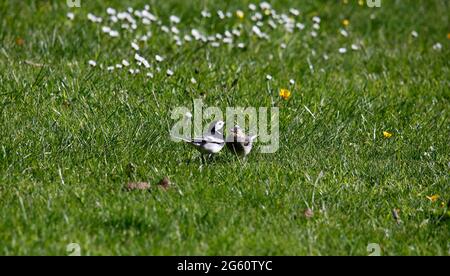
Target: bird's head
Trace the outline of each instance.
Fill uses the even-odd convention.
[[[222,135],[221,129],[222,130],[225,124],[224,121],[223,121],[220,120],[215,122],[211,125],[213,125],[210,132],[211,132],[212,135],[215,135],[216,133]]]
[[[242,128],[237,125],[234,126],[234,127],[230,129],[230,132],[232,136],[234,141],[241,142],[245,142],[246,138],[245,132],[242,129]]]

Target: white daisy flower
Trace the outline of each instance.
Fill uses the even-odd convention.
[[[341,29],[340,32],[341,35],[345,37],[349,37],[347,36],[349,35],[347,31],[343,29]]]
[[[173,26],[171,28],[171,32],[175,34],[179,34],[179,31],[177,27]]]
[[[152,78],[154,77],[153,73],[149,72],[146,74],[147,77]]]
[[[262,35],[262,33],[259,27],[257,26],[253,26],[252,28],[252,32],[259,37],[263,36]]]
[[[238,37],[242,34],[241,33],[239,30],[235,29],[234,29],[232,30],[232,34]]]
[[[220,43],[218,42],[212,42],[211,45],[212,47],[216,48],[220,47]]]
[[[207,18],[211,17],[211,13],[207,12],[209,11],[203,10],[201,13],[202,17]]]
[[[321,23],[321,21],[320,17],[316,16],[315,15],[312,19],[314,23],[319,24]]]
[[[245,48],[245,44],[243,43],[238,43],[237,46],[238,48],[243,49]]]
[[[170,30],[167,26],[163,25],[162,27],[161,25],[161,30],[166,33],[169,33],[170,31]]]
[[[413,38],[417,38],[418,36],[418,32],[417,31],[413,31],[412,30],[411,35]]]
[[[89,60],[88,63],[90,66],[95,67],[96,67],[97,64],[96,61],[92,60]]]
[[[151,67],[149,63],[145,58],[141,56],[137,53],[136,53],[134,57],[137,62],[138,62],[140,66],[141,65],[143,64],[145,68],[149,68]]]
[[[112,37],[118,37],[119,36],[119,32],[115,30],[111,30],[109,33],[109,36]]]
[[[67,18],[70,20],[74,20],[75,16],[74,13],[70,12],[68,13],[67,14]]]
[[[299,30],[301,30],[305,29],[305,25],[301,23],[297,23],[296,26]]]
[[[313,31],[309,34],[313,37],[317,37],[318,35],[318,33],[314,31]]]
[[[181,21],[180,18],[174,15],[171,15],[170,18],[170,22],[174,23],[175,24],[181,23],[179,22]]]
[[[192,84],[197,84],[197,82],[195,78],[193,76],[190,80]],[[191,116],[192,116],[192,115],[191,114]]]
[[[89,20],[94,23],[100,23],[102,22],[102,18],[96,16],[91,13],[88,13],[87,17],[88,19]]]
[[[225,17],[225,13],[224,15],[223,11],[219,10],[217,11],[217,15],[218,15],[220,19],[224,19]]]
[[[105,33],[110,33],[111,32],[111,28],[108,26],[102,26],[102,32]]]
[[[257,7],[256,6],[256,5],[252,3],[251,2],[248,6],[249,9],[253,11],[255,11]]]
[[[271,19],[268,21],[268,25],[273,29],[276,29],[277,27],[276,23]]]
[[[108,15],[115,15],[116,14],[116,10],[114,8],[108,7],[106,11]]]
[[[133,75],[141,73],[140,72],[140,70],[138,69],[129,69],[129,71],[128,72]]]
[[[313,29],[318,30],[320,29],[320,25],[318,23],[314,23],[313,25]]]
[[[198,30],[194,29],[192,29],[191,32],[192,36],[197,40],[199,40],[201,38],[201,34]]]
[[[289,11],[292,15],[297,16],[300,14],[300,11],[296,9],[292,8],[290,8]]]
[[[123,59],[122,61],[122,65],[126,67],[128,67],[130,64],[127,60]]]
[[[289,81],[291,85],[294,85],[295,84],[295,80],[294,79],[290,79],[290,81]]]
[[[339,49],[339,53],[344,54],[347,52],[347,49],[343,47]]]
[[[324,60],[328,60],[329,58],[330,57],[326,54],[324,54],[323,57]]]
[[[167,76],[171,77],[169,76],[173,76],[174,73],[171,69],[167,69],[167,70],[166,72]]]
[[[360,50],[360,47],[356,44],[352,44],[351,46],[352,50],[356,51]]]
[[[272,76],[268,74],[267,76],[266,74],[266,80],[270,81],[271,79],[272,81]]]
[[[155,55],[155,59],[157,62],[161,62],[164,61],[164,57],[163,57],[159,55]]]
[[[142,12],[138,10],[136,10],[135,12],[134,10],[134,15],[139,18],[142,18]]]
[[[110,19],[111,22],[116,23],[118,22],[118,20],[117,16],[111,16]]]
[[[114,71],[115,67],[113,66],[108,66],[107,69],[107,71],[111,71],[109,72]]]
[[[131,45],[132,48],[137,51],[139,50],[139,48],[138,44],[137,44],[134,42],[132,42]]]
[[[120,20],[125,20],[127,16],[127,13],[123,12],[119,12],[117,15],[117,18]]]
[[[114,66],[118,69],[124,68],[123,67],[123,65],[121,64],[117,64]]]
[[[259,6],[260,6],[260,9],[265,10],[269,10],[271,9],[271,5],[269,3],[265,2],[261,2]]]
[[[231,18],[232,17],[232,13],[230,12],[226,12],[226,16],[227,18]]]
[[[151,21],[157,21],[157,17],[151,13],[149,12],[147,11],[149,10],[145,10],[143,11],[142,12],[142,16],[146,18]]]
[[[223,39],[223,43],[228,44],[232,44],[233,40],[232,38],[228,37],[227,37]]]
[[[443,49],[441,48],[443,48],[441,43],[438,43],[434,44],[432,48],[433,48],[433,50],[439,51]]]
[[[192,41],[192,37],[189,35],[185,35],[184,38],[184,40],[189,42]]]
[[[286,49],[287,45],[285,43],[281,43],[280,46],[282,49]]]
[[[143,18],[142,21],[143,24],[146,25],[150,25],[151,23],[151,21],[147,18]]]

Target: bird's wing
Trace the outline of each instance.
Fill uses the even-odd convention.
[[[185,142],[200,146],[207,143],[220,144],[224,143],[224,141],[222,138],[214,136],[208,135],[206,135],[202,137],[198,137],[191,139],[187,139],[182,137],[178,137],[172,136]]]
[[[193,140],[197,142],[198,141],[200,141],[206,143],[211,143],[220,144],[224,143],[224,139],[219,137],[208,135],[205,136],[200,138],[194,138]]]

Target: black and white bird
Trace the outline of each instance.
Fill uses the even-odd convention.
[[[253,146],[253,142],[257,137],[257,135],[251,136],[246,136],[244,132],[237,124],[234,128],[230,129],[230,135],[228,135],[226,140],[227,148],[232,152],[238,156],[241,157],[246,157],[251,151]]]
[[[203,135],[202,137],[192,138],[194,139],[188,139],[177,137],[176,138],[180,139],[185,142],[191,145],[199,151],[202,155],[202,161],[204,161],[204,154],[208,155],[215,154],[221,151],[225,144],[224,137],[223,139],[223,134],[221,131],[223,128],[225,123],[222,121],[213,121],[210,125],[207,131]]]

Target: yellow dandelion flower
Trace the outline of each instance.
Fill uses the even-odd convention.
[[[450,41],[450,33],[447,34],[447,39],[449,39]]]
[[[285,89],[280,89],[279,95],[281,95],[279,96],[285,100],[288,100],[290,98],[291,94],[291,92],[289,90]]]
[[[437,195],[426,196],[427,200],[428,199],[432,202],[436,202],[440,197],[440,196],[436,194]]]
[[[345,19],[342,21],[342,25],[345,27],[348,27],[350,23],[351,22],[347,19]]]
[[[393,134],[387,131],[383,131],[383,134],[384,138],[390,138],[394,135]]]
[[[19,37],[15,40],[17,46],[23,46],[25,42],[25,40],[23,38]]]
[[[236,13],[236,15],[239,19],[243,19],[245,15],[243,11],[241,10],[237,10]]]

